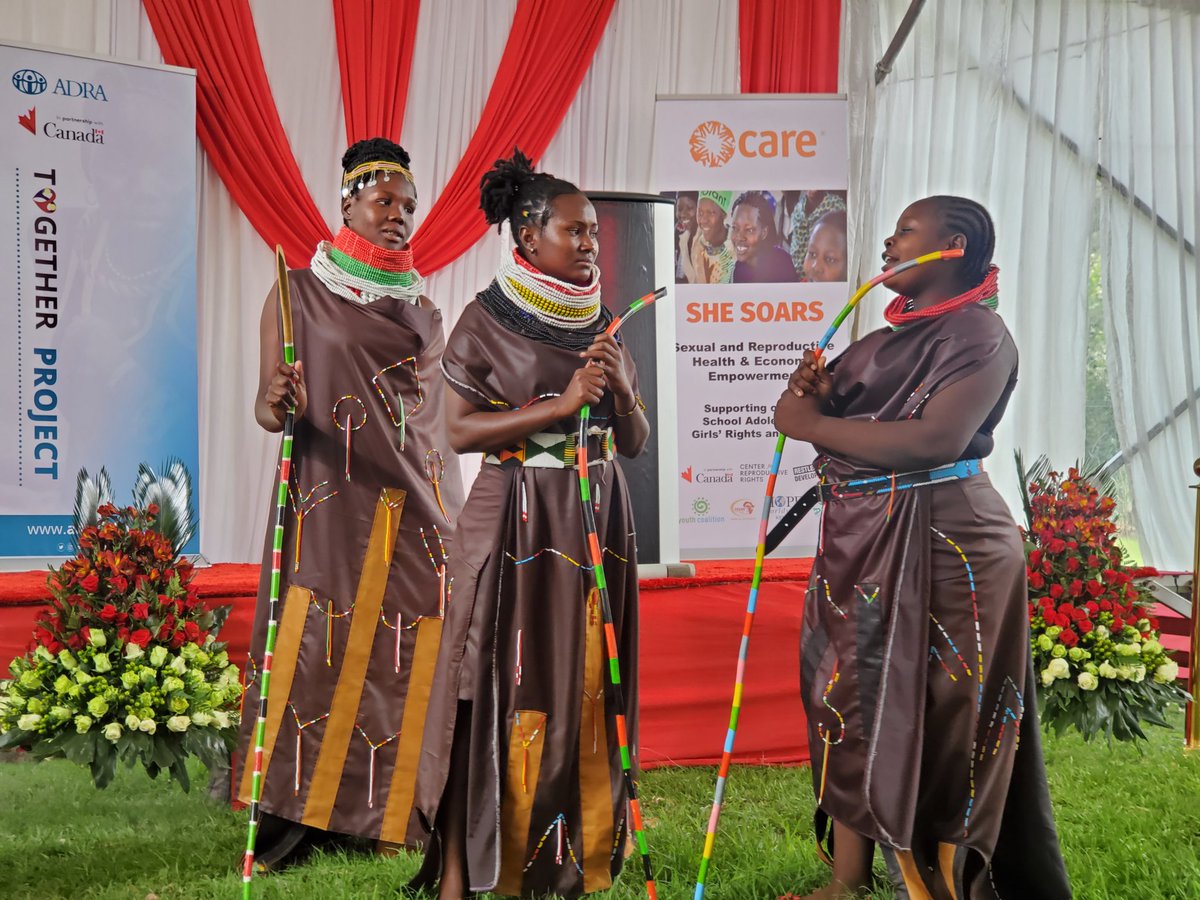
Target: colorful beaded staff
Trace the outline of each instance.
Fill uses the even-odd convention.
[[[276,512],[272,548],[272,565],[269,595],[268,622],[260,685],[259,707],[254,734],[252,781],[246,846],[243,865],[243,899],[250,899],[262,790],[263,760],[271,670],[277,635],[281,574],[281,562],[287,501],[287,492],[290,479],[295,409],[293,404],[287,411],[284,422],[278,483],[276,493]],[[293,328],[287,267],[282,247],[276,246],[277,287],[279,299],[284,362],[289,366],[295,365],[295,349],[293,341]]]
[[[694,893],[694,900],[702,900],[715,843],[716,833],[733,753],[742,698],[750,635],[753,625],[766,550],[767,532],[776,481],[787,436],[778,434],[773,457],[767,479],[753,573],[745,615],[735,674],[735,681],[728,727]],[[953,249],[927,254],[899,264],[883,272],[860,286],[823,335],[814,356],[819,359],[835,333],[860,300],[870,289],[902,272],[927,262],[962,257],[963,249]]]
[[[590,424],[590,405],[584,405],[580,411],[576,464],[579,477],[581,505],[585,534],[591,558],[595,586],[599,593],[608,655],[612,703],[623,775],[629,799],[629,808],[636,841],[642,861],[649,900],[656,900],[657,894],[648,846],[645,838],[642,812],[631,770],[631,760],[624,711],[625,707],[613,618],[603,566],[603,555],[598,538],[588,466],[588,435]],[[613,336],[624,321],[666,294],[666,288],[660,288],[635,301],[609,324],[605,332]]]

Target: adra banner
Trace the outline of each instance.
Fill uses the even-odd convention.
[[[678,383],[679,497],[680,545],[682,558],[752,558],[775,435],[772,420],[774,405],[806,349],[812,349],[847,299],[847,206],[848,160],[846,102],[839,97],[660,97],[656,105],[655,186],[676,203],[676,358]],[[815,482],[812,447],[789,441],[776,487],[775,506],[780,514]],[[816,542],[815,518],[796,529],[775,555],[812,555]]]
[[[9,200],[0,222],[0,281],[5,299],[0,339],[0,557],[54,557],[68,554],[77,471],[108,468],[118,503],[127,502],[140,461],[158,467],[167,456],[180,457],[198,483],[196,308],[195,78],[193,72],[0,44],[0,166]]]

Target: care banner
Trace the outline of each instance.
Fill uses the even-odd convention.
[[[9,213],[0,218],[0,279],[5,295],[0,347],[0,557],[64,556],[71,551],[70,531],[77,471],[107,468],[118,504],[128,503],[140,461],[157,470],[167,456],[181,458],[198,484],[196,313],[196,158],[194,73],[0,43],[0,168],[9,198]]]
[[[754,555],[761,509],[776,433],[772,423],[774,405],[806,349],[813,348],[847,299],[847,112],[844,98],[810,96],[661,97],[656,104],[655,185],[676,203],[676,315],[677,413],[680,467],[679,504],[681,557],[686,558],[748,558]],[[774,518],[815,483],[812,447],[789,441],[776,486]],[[815,518],[799,526],[775,554],[791,556],[812,555],[816,542]],[[836,353],[845,339],[839,335],[828,349]]]

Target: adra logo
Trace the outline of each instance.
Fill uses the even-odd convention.
[[[108,100],[102,84],[58,78],[52,93],[74,98],[95,100],[104,102]]]

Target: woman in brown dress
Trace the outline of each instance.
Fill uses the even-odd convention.
[[[843,897],[869,886],[874,843],[882,848],[899,896],[915,898],[1067,898],[1071,892],[1059,850],[1042,762],[1030,651],[1023,547],[1016,525],[981,467],[1017,379],[1017,349],[995,309],[997,269],[990,264],[994,241],[991,219],[981,206],[964,198],[938,196],[908,206],[884,246],[884,269],[938,249],[963,248],[964,258],[913,267],[888,283],[901,294],[886,311],[890,326],[853,343],[828,369],[808,354],[776,406],[776,424],[785,435],[817,445],[824,504],[818,556],[806,598],[801,654],[802,692],[809,724],[819,840],[832,828],[833,883],[810,897]]]
[[[319,244],[310,268],[289,272],[297,363],[294,368],[282,362],[277,292],[272,291],[264,304],[260,332],[260,380],[254,415],[266,431],[280,431],[288,405],[296,404],[294,448],[283,557],[278,631],[268,705],[258,860],[266,869],[285,865],[306,844],[328,832],[377,839],[383,848],[418,842],[420,833],[408,831],[422,726],[449,583],[443,569],[462,496],[457,464],[450,455],[442,416],[443,384],[439,369],[444,342],[440,313],[422,293],[423,282],[406,247],[417,202],[406,151],[390,141],[378,138],[353,144],[343,156],[343,226],[333,241]],[[240,798],[248,801],[253,767],[253,729],[268,610],[272,526],[268,526],[238,755]]]
[[[481,205],[490,224],[508,222],[517,246],[488,287],[465,309],[449,340],[443,366],[448,385],[446,419],[453,449],[486,454],[459,523],[451,569],[454,585],[435,677],[419,776],[418,813],[434,833],[424,872],[414,884],[429,884],[440,869],[440,898],[460,898],[467,889],[522,896],[552,894],[571,897],[608,887],[621,868],[625,850],[626,798],[607,692],[601,618],[582,527],[577,474],[573,470],[579,409],[591,403],[594,428],[589,440],[592,483],[600,488],[595,511],[618,642],[632,743],[636,745],[637,577],[632,510],[614,448],[629,457],[640,452],[650,431],[636,392],[636,368],[622,345],[602,332],[612,316],[600,301],[596,211],[575,185],[534,171],[520,152],[495,164],[482,180]]]

